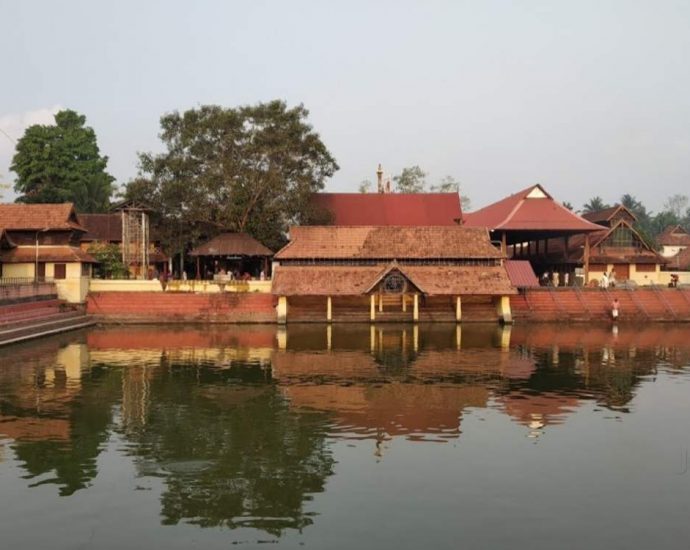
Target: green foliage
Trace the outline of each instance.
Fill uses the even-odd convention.
[[[393,180],[396,184],[396,190],[400,193],[419,193],[424,192],[426,185],[426,174],[419,166],[415,165],[410,167],[404,168],[400,174],[393,177]]]
[[[14,188],[20,195],[16,202],[33,203],[50,203],[73,202],[79,212],[103,212],[107,210],[114,189],[113,184],[114,178],[106,172],[108,157],[100,155],[94,130],[85,126],[86,117],[70,110],[64,110],[55,115],[55,125],[34,125],[27,128],[24,135],[17,144],[15,154],[10,168],[18,175]]]
[[[277,249],[286,242],[285,235],[289,224],[310,223],[315,213],[309,207],[311,194],[323,189],[325,180],[334,174],[338,165],[318,135],[306,121],[309,112],[301,105],[289,109],[282,100],[232,108],[209,105],[181,113],[175,112],[161,117],[161,138],[166,148],[163,154],[139,154],[140,177],[128,184],[125,194],[127,198],[148,204],[156,213],[154,221],[161,230],[161,239],[166,249],[173,253],[182,251],[200,236],[227,230],[249,233],[272,249]]]
[[[452,192],[459,192],[460,188],[460,182],[451,176],[447,175],[438,183],[440,184],[433,185],[429,188],[433,192],[441,192],[445,193]]]
[[[107,279],[116,279],[128,277],[128,271],[122,260],[122,253],[118,245],[112,244],[95,242],[88,247],[88,251],[99,263],[95,266],[94,275],[97,277]]]
[[[609,208],[609,205],[605,203],[601,197],[597,196],[591,198],[588,202],[584,204],[582,209],[583,213],[588,213],[595,212]]]
[[[358,189],[359,194],[360,193],[369,193],[373,185],[371,181],[367,179],[365,179],[360,182]]]

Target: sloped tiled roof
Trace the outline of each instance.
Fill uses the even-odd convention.
[[[83,235],[81,240],[87,242],[93,241],[106,242],[122,242],[122,217],[120,213],[99,213],[97,214],[79,214],[78,217],[83,227],[86,229],[87,233]]]
[[[486,227],[492,230],[548,231],[573,231],[587,232],[599,230],[600,227],[575,214],[553,199],[539,184],[530,187],[474,212],[463,214],[463,224],[468,227]]]
[[[380,278],[381,270],[386,267],[380,265],[366,266],[329,266],[325,265],[303,266],[288,266],[280,265],[274,269],[272,290],[273,294],[286,296],[301,295],[365,295]],[[504,266],[418,266],[404,265],[401,271],[422,293],[430,295],[463,295],[467,294],[486,295],[504,295],[517,293],[510,283]]]
[[[512,285],[517,288],[527,288],[540,286],[530,262],[526,260],[506,260],[505,265],[508,276]]]
[[[635,214],[623,205],[618,204],[611,207],[597,211],[582,214],[583,218],[594,223],[601,224],[606,224],[614,219],[618,213],[624,214],[626,218],[632,221],[637,221]]]
[[[0,204],[0,225],[7,230],[40,230],[44,229],[61,230],[71,230],[84,231],[84,228],[80,225],[72,203],[63,203],[59,204]]]
[[[195,248],[190,254],[192,256],[272,256],[273,252],[261,243],[246,233],[224,233],[215,237],[206,243]]]
[[[487,231],[483,228],[469,228],[457,226],[413,227],[387,226],[380,227],[366,226],[351,227],[333,226],[302,226],[290,228],[290,243],[276,254],[276,259],[423,259],[502,258],[501,252],[491,245]]]
[[[665,269],[684,271],[690,271],[690,247],[689,247],[682,250],[675,255],[667,259],[668,262]]]
[[[664,246],[685,246],[690,247],[690,234],[680,225],[668,226],[662,233],[657,236],[657,244]]]
[[[99,263],[89,254],[76,247],[64,246],[42,246],[38,247],[38,259],[36,256],[37,249],[31,245],[26,247],[19,247],[8,250],[0,254],[0,261],[4,263],[17,263],[34,262],[36,259],[40,262],[68,262]]]
[[[456,225],[462,217],[460,198],[458,193],[418,193],[412,194],[390,193],[317,193],[312,196],[312,205],[329,212],[332,217],[332,224],[340,226],[415,226]]]

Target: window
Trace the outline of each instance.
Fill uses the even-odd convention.
[[[629,228],[622,225],[614,229],[609,238],[607,244],[613,247],[632,247],[636,245],[632,230]]]
[[[54,264],[54,279],[65,279],[66,277],[66,264],[62,263],[64,264]]]

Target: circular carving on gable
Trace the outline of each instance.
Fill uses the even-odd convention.
[[[405,288],[405,279],[398,273],[392,273],[387,275],[383,282],[382,289],[387,293],[402,293]]]

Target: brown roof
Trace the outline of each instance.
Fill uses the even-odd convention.
[[[463,225],[470,227],[486,227],[492,230],[537,231],[555,231],[588,232],[601,229],[597,226],[572,212],[552,198],[538,183],[472,213],[465,213],[463,217]]]
[[[311,203],[317,208],[327,210],[333,218],[331,224],[341,226],[360,226],[365,225],[388,226],[417,226],[456,225],[462,216],[459,194],[455,193],[416,193],[412,194],[394,193],[320,193],[312,195]]]
[[[89,254],[76,247],[64,246],[40,246],[38,249],[38,261],[43,262],[68,262],[99,263]],[[31,245],[26,247],[19,247],[8,250],[0,254],[0,260],[4,263],[19,263],[32,262],[36,261],[36,248]]]
[[[373,286],[380,280],[382,272],[389,271],[389,266],[382,265],[366,266],[291,266],[279,265],[274,269],[272,290],[273,294],[286,296],[301,295],[362,295],[370,292]],[[510,283],[504,266],[414,266],[406,265],[397,267],[403,276],[407,277],[409,281],[423,293],[429,295],[504,295],[517,293]]]
[[[377,227],[373,226],[357,226],[353,227],[333,226],[304,226],[290,228],[290,243],[276,254],[276,259],[440,259],[502,258],[502,254],[497,248],[491,245],[487,230],[483,228],[470,228],[459,226],[410,227],[394,226]]]
[[[0,249],[11,248],[15,246],[10,237],[4,228],[0,227]]]
[[[120,213],[107,213],[105,214],[79,214],[78,219],[87,232],[80,240],[87,242],[91,241],[110,242],[122,242],[122,218]]]
[[[44,229],[85,231],[79,222],[72,203],[62,203],[60,204],[0,204],[0,226],[7,230],[39,230]]]
[[[590,212],[582,214],[583,218],[594,223],[601,224],[607,224],[613,220],[618,213],[624,214],[631,221],[637,221],[635,214],[623,205],[618,204],[608,208],[593,212]]]
[[[199,246],[192,250],[190,256],[272,256],[273,252],[261,243],[246,233],[224,233],[215,237],[206,243]]]
[[[662,233],[658,235],[656,240],[659,245],[674,246],[685,246],[690,247],[690,234],[680,225],[668,226]]]

